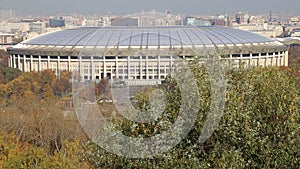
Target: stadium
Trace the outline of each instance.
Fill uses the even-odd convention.
[[[9,49],[9,67],[17,68],[24,72],[31,71],[41,71],[47,69],[53,69],[58,75],[62,70],[67,70],[72,72],[78,71],[83,81],[98,80],[106,77],[110,79],[117,79],[131,85],[138,84],[155,84],[159,83],[169,74],[176,59],[189,59],[210,57],[212,55],[217,55],[222,60],[228,62],[230,66],[234,67],[269,66],[287,66],[288,62],[288,47],[276,40],[252,33],[227,27],[213,26],[194,27],[190,26],[133,27],[122,27],[81,27],[70,29],[61,30],[43,35],[24,41]]]

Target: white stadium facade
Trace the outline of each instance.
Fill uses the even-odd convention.
[[[288,47],[279,42],[279,41],[241,30],[226,27],[214,26],[193,27],[189,26],[142,27],[130,27],[82,27],[57,31],[43,35],[24,41],[8,50],[10,67],[17,68],[24,72],[31,71],[41,71],[47,69],[53,69],[58,75],[62,70],[67,70],[72,72],[78,71],[83,81],[97,80],[106,77],[110,79],[118,79],[128,84],[132,84],[157,83],[163,80],[169,73],[176,58],[185,58],[189,59],[218,54],[219,59],[227,61],[231,66],[235,67],[244,66],[248,67],[255,66],[287,66],[288,62]]]

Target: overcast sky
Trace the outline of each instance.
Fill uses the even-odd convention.
[[[147,12],[153,10],[160,12],[164,11],[168,8],[173,14],[177,13],[184,14],[226,14],[224,13],[233,14],[239,11],[247,11],[253,14],[269,13],[270,10],[274,13],[288,13],[286,14],[300,13],[300,0],[0,0],[0,9],[15,9],[18,15],[45,15],[66,14],[70,14],[74,12],[81,14],[131,14],[140,12],[142,9]]]

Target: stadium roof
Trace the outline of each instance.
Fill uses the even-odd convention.
[[[231,53],[256,50],[266,50],[270,48],[286,47],[276,40],[253,33],[233,28],[209,26],[203,27],[177,26],[173,26],[171,27],[82,27],[57,31],[36,37],[25,41],[13,47],[10,51],[19,50],[59,51],[60,56],[72,48],[72,52],[84,49],[112,49],[117,52],[133,49],[184,49],[189,48],[193,50],[196,49],[221,49]]]

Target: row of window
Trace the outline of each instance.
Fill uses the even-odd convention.
[[[272,53],[252,53],[252,57],[264,56],[268,56],[279,55],[284,54],[284,52],[276,52]],[[232,57],[241,57],[241,54],[232,54]],[[250,54],[242,54],[242,57],[250,57]]]
[[[147,79],[147,76],[138,76],[140,75],[136,76],[132,75],[133,76],[118,76],[118,79],[121,80],[130,80],[143,79]],[[152,75],[148,76],[148,79],[165,79],[166,76],[164,75],[159,76],[157,75]],[[92,80],[92,76],[85,75],[84,78],[84,80]],[[100,76],[98,75],[94,77],[96,78],[94,79],[98,80],[103,78],[103,75]],[[115,77],[105,76],[108,77],[109,79],[113,78],[117,78]]]
[[[51,59],[56,59],[61,58],[59,59],[66,60],[70,58],[71,60],[75,59],[79,59],[79,56],[48,56],[41,55],[40,58],[43,59],[48,59],[48,57]],[[127,56],[106,56],[105,55],[105,59],[110,60],[118,58],[119,59],[126,59],[129,57]],[[145,56],[130,56],[130,59],[146,59],[147,57]],[[93,55],[93,59],[98,60],[102,60],[104,57],[102,56],[94,56]],[[26,59],[30,59],[31,57],[31,55],[24,55],[20,55],[20,58],[24,58],[24,56],[25,56]],[[160,59],[171,59],[169,58],[173,56],[159,56]],[[92,58],[91,56],[81,56],[82,59],[86,59],[91,60]],[[158,59],[158,56],[148,56],[148,60],[149,59]],[[40,57],[37,55],[32,55],[32,57],[33,59],[37,59]],[[193,57],[191,56],[184,56],[187,58]],[[178,56],[181,57],[182,59],[182,56]],[[175,58],[174,55],[173,58]]]
[[[146,69],[148,70],[144,69],[140,70],[141,69],[130,69],[130,73],[133,74],[146,73],[147,71],[147,74],[151,74],[166,73],[170,73],[170,70],[168,69]],[[118,69],[118,74],[129,74],[128,69]],[[93,69],[83,69],[83,73],[86,74],[91,74],[92,70]],[[100,72],[105,72],[102,70],[100,71],[100,69],[95,69],[95,74],[100,74]],[[117,72],[114,70],[110,69],[106,69],[106,72]]]
[[[252,57],[267,56],[271,56],[275,55],[275,56],[284,54],[284,52],[275,52],[273,53],[252,53]],[[118,57],[118,59],[126,59],[129,57],[125,56],[105,56],[105,59],[109,60],[113,60],[117,58],[115,57]],[[71,60],[76,60],[80,57],[77,56],[60,56],[60,59],[63,60],[68,60],[69,57],[70,57]],[[250,57],[250,56],[249,52],[248,54],[232,54],[232,56],[233,58],[238,57]],[[146,56],[130,56],[131,61],[132,60],[135,60],[146,59]],[[103,58],[103,56],[94,56],[93,59],[96,60],[102,60]],[[85,60],[91,60],[91,56],[82,56],[81,58]],[[148,56],[148,59],[151,60],[155,59],[156,61],[158,58],[159,57],[149,56]],[[160,56],[160,59],[170,59],[171,56]],[[25,56],[26,59],[30,59],[31,57],[31,55],[23,55],[19,57],[22,58]],[[179,58],[186,58],[188,59],[194,57],[192,56],[179,56]],[[58,56],[49,56],[50,59],[58,60]],[[32,55],[33,60],[34,59],[38,59],[40,57],[36,55]],[[40,56],[41,59],[48,59],[48,56]],[[229,58],[229,56],[227,55],[225,56],[221,56],[224,58]],[[175,58],[174,56],[173,58]]]

